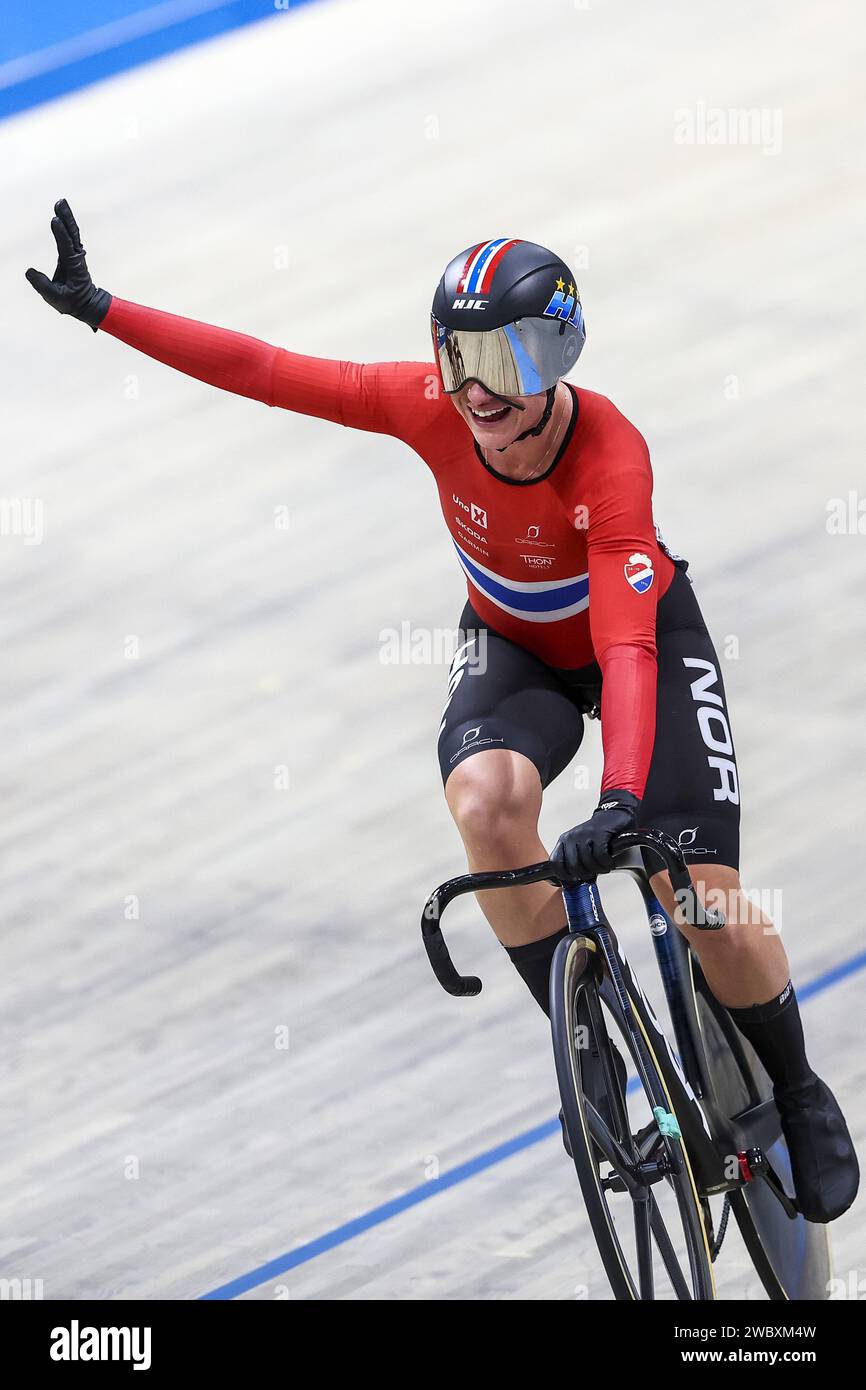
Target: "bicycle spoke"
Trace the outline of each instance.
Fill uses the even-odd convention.
[[[652,1300],[654,1296],[654,1284],[651,1227],[651,1213],[652,1193],[646,1200],[635,1202],[633,1207],[640,1293],[643,1300]]]
[[[651,1228],[660,1254],[678,1299],[692,1300],[693,1295],[684,1276],[654,1196],[651,1192],[648,1204],[651,1208]]]
[[[588,1099],[584,1098],[584,1107],[589,1131],[604,1160],[610,1163],[617,1170],[630,1170],[635,1162],[616,1137],[611,1132],[605,1122]]]

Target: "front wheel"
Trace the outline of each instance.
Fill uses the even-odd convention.
[[[626,1022],[608,1001],[616,997],[609,991],[600,992],[601,966],[596,946],[590,939],[572,933],[561,941],[553,958],[550,987],[552,1040],[565,1129],[592,1230],[616,1300],[715,1299],[712,1264],[701,1210],[686,1149],[676,1132],[678,1126],[637,1001],[631,1000],[641,1037],[635,1043]],[[611,1022],[634,1066],[640,1050],[647,1079],[622,1087],[607,1026]]]

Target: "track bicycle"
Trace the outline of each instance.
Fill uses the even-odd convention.
[[[438,887],[426,902],[421,923],[425,948],[437,979],[449,995],[478,995],[482,981],[457,973],[441,931],[441,916],[452,899],[467,893],[550,882],[562,891],[569,931],[555,950],[550,977],[550,1018],[564,1137],[575,1167],[596,1244],[615,1299],[716,1299],[714,1271],[732,1211],[750,1259],[770,1300],[828,1299],[832,1272],[827,1227],[806,1222],[796,1205],[788,1153],[769,1078],[751,1047],[709,989],[695,953],[653,893],[641,851],[652,853],[668,872],[683,919],[708,932],[725,926],[724,914],[704,908],[694,890],[680,846],[662,831],[646,830],[618,835],[611,845],[617,868],[631,874],[642,896],[673,1029],[675,1048],[668,1040],[605,915],[596,880],[564,880],[558,867],[545,862],[514,870],[461,875]],[[611,1029],[625,1048],[636,1077],[624,1085],[624,1068],[610,1035]]]

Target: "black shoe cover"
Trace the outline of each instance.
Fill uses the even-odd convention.
[[[803,1216],[811,1222],[828,1223],[846,1211],[854,1201],[859,1185],[859,1166],[846,1122],[832,1092],[819,1077],[809,1084],[788,1090],[774,1087],[774,1096],[781,1116],[783,1133],[787,1140],[797,1201]]]

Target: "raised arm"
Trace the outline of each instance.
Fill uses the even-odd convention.
[[[243,334],[121,300],[114,296],[99,329],[150,356],[209,385],[265,403],[351,427],[401,435],[399,405],[406,373],[400,363],[361,365],[356,363],[311,357],[288,351]]]
[[[58,264],[52,279],[31,268],[26,273],[27,279],[50,306],[110,335],[174,369],[220,389],[276,406],[353,427],[409,439],[417,431],[425,365],[404,363],[362,364],[310,357],[290,352],[249,336],[119,299],[94,285],[88,269],[79,229],[66,199],[57,202],[51,225],[58,251]]]

